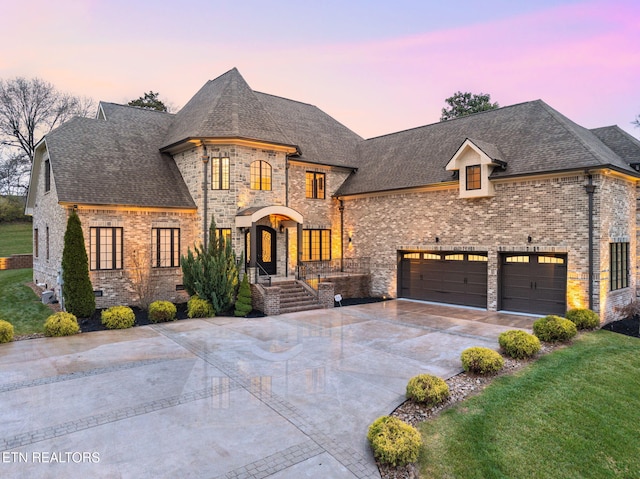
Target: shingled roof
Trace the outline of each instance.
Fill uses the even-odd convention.
[[[348,167],[357,167],[356,147],[363,139],[358,135],[315,106],[263,93],[255,92],[256,96],[277,123],[300,151],[300,159],[307,162]]]
[[[335,195],[339,196],[384,191],[431,185],[453,180],[452,173],[445,170],[446,165],[467,137],[478,144],[491,145],[492,152],[501,156],[500,160],[507,163],[506,168],[494,170],[492,177],[507,177],[585,168],[609,167],[634,175],[638,175],[628,164],[592,132],[576,124],[540,100],[536,100],[490,111],[475,114],[367,140],[361,143],[358,148],[359,166],[357,174],[351,175]]]
[[[75,118],[46,135],[45,140],[60,202],[102,205],[123,205],[172,208],[196,208],[193,200],[172,158],[159,152],[158,148],[172,120],[172,115],[152,110],[102,103],[102,108],[108,119]]]
[[[237,138],[259,140],[276,144],[293,146],[294,144],[287,136],[265,108],[237,70],[235,68],[215,79],[207,82],[175,116],[175,120],[169,129],[163,142],[159,145],[164,149],[192,138]]]
[[[626,162],[630,164],[640,164],[640,141],[616,125],[593,129],[590,131],[621,158]]]

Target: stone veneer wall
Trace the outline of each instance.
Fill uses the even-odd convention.
[[[488,310],[498,310],[498,269],[499,253],[508,251],[568,253],[567,303],[569,308],[588,306],[588,198],[585,190],[586,176],[576,174],[569,176],[495,181],[495,198],[459,199],[457,186],[429,191],[353,198],[345,200],[345,229],[353,232],[353,241],[346,250],[345,257],[370,257],[372,270],[372,295],[397,297],[397,253],[401,250],[460,250],[488,252]],[[628,238],[635,252],[635,185],[628,181],[594,174],[596,189],[594,224],[596,251],[594,259],[603,281],[596,277],[599,295],[593,309],[600,312],[602,298],[607,298],[600,315],[606,322],[613,317],[612,306],[627,301],[635,290],[635,278],[633,287],[609,295],[603,282],[608,270],[608,246],[613,237]]]
[[[207,166],[208,189],[207,194],[207,224],[209,225],[213,215],[217,228],[231,228],[233,247],[238,255],[244,252],[244,236],[240,230],[235,227],[235,218],[238,212],[252,206],[285,205],[286,199],[286,157],[284,152],[229,144],[230,145],[207,145],[207,154],[211,157],[228,157],[230,161],[230,188],[226,190],[211,190],[211,161]],[[203,221],[204,207],[202,147],[195,147],[190,150],[175,154],[174,159],[197,206],[197,242],[203,242]],[[272,166],[272,189],[268,191],[250,189],[250,163],[259,160],[266,161]],[[286,255],[279,256],[282,260],[282,267],[284,267]],[[279,235],[279,239],[283,239],[284,235]]]

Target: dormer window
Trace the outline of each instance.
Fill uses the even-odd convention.
[[[459,182],[459,198],[475,198],[490,197],[495,195],[494,187],[490,178],[496,167],[504,169],[507,165],[499,149],[494,145],[486,142],[474,140],[467,138],[455,153],[447,165],[446,170],[454,172],[454,179],[456,172]]]
[[[466,167],[466,190],[481,190],[481,165],[471,165]]]

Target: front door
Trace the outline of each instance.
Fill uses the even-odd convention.
[[[276,234],[275,230],[267,226],[258,225],[256,228],[257,243],[256,248],[259,274],[276,275]],[[250,255],[251,235],[249,230],[245,237],[246,265],[248,268],[251,260]]]

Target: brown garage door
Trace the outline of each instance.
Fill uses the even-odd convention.
[[[399,297],[487,308],[487,253],[435,252],[401,252],[400,257]]]
[[[541,314],[553,314],[564,315],[566,311],[567,255],[548,254],[510,253],[501,255],[501,297],[500,309],[505,310]]]

